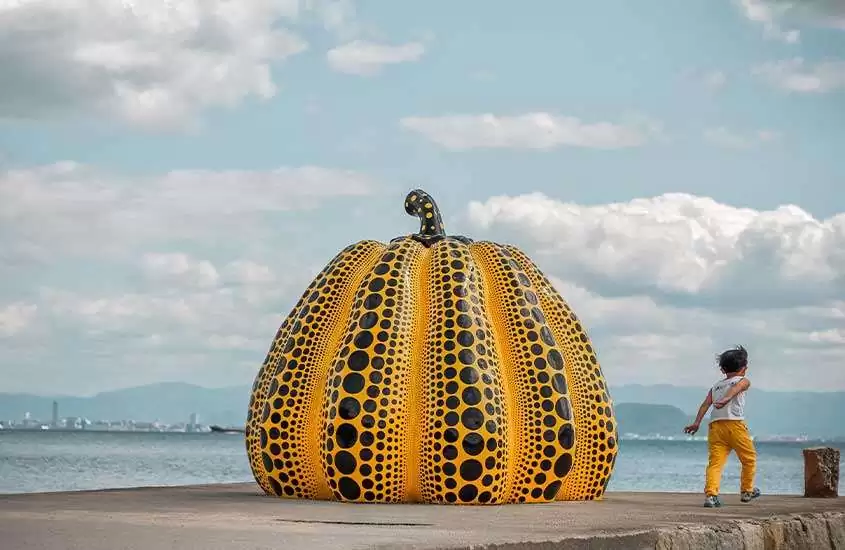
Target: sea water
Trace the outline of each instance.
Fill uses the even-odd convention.
[[[161,486],[252,481],[242,434],[204,434],[124,432],[38,432],[0,431],[0,494],[150,486]],[[609,491],[702,492],[707,457],[706,442],[691,440],[623,440]],[[765,494],[803,494],[803,465],[802,448],[814,446],[814,442],[758,442],[757,484]],[[723,474],[722,493],[736,493],[739,489],[739,463],[732,454]]]

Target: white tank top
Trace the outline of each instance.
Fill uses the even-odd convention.
[[[719,420],[744,420],[745,416],[744,412],[745,406],[746,392],[743,391],[733,397],[728,404],[720,409],[714,407],[711,409],[710,420],[711,422]],[[713,402],[716,402],[726,395],[730,388],[737,384],[745,378],[744,376],[737,376],[720,380],[711,389]]]

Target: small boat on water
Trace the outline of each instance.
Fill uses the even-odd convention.
[[[246,432],[244,428],[228,427],[223,427],[216,425],[210,426],[210,431],[214,433],[219,433],[234,434],[238,433],[242,434]]]

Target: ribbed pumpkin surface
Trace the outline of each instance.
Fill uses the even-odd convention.
[[[438,211],[428,195],[418,190],[409,194],[405,208],[422,220],[421,233],[388,242],[361,241],[340,252],[314,280],[280,328],[254,383],[247,422],[246,443],[253,476],[266,493],[284,497],[369,502],[415,502],[485,504],[601,498],[616,460],[616,428],[609,394],[591,343],[577,317],[532,261],[515,247],[444,235]]]

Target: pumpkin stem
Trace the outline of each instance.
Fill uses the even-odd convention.
[[[441,216],[440,211],[438,207],[430,195],[421,189],[416,189],[407,194],[405,201],[405,209],[408,214],[418,217],[420,220],[420,231],[413,236],[424,243],[438,241],[446,236],[445,229]]]

